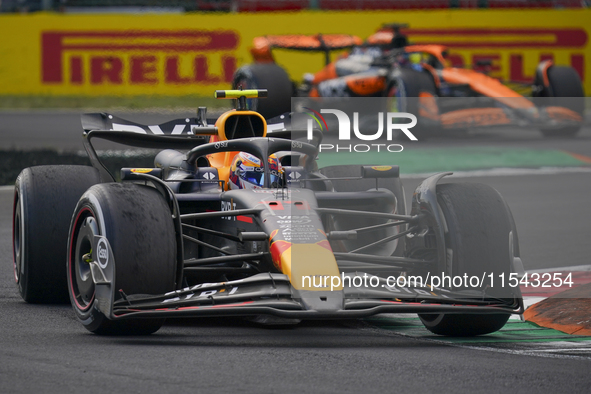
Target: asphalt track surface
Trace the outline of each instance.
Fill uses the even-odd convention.
[[[147,337],[106,338],[89,334],[77,321],[68,305],[28,305],[20,299],[13,279],[11,237],[12,189],[0,188],[0,392],[146,392],[194,391],[199,392],[316,392],[323,393],[394,392],[448,392],[463,393],[486,392],[587,392],[591,384],[591,346],[582,347],[576,355],[566,352],[524,352],[520,341],[482,347],[464,343],[447,342],[430,335],[409,335],[401,322],[387,327],[364,321],[327,322],[308,322],[284,328],[267,328],[236,319],[196,319],[168,322],[157,334]],[[513,211],[520,235],[522,254],[526,269],[561,267],[589,264],[591,224],[591,209],[588,196],[591,189],[591,172],[563,173],[554,174],[472,177],[456,180],[489,183],[504,195]],[[56,130],[79,129],[76,116],[69,114],[0,113],[1,147],[27,149],[47,143],[47,147],[55,147]],[[469,140],[459,139],[427,142],[434,146],[521,145],[536,149],[562,149],[591,157],[591,131],[585,130],[578,138],[567,140],[545,140],[533,134],[488,133]],[[28,123],[35,130],[44,127],[43,134],[28,135],[6,134],[7,125]],[[57,139],[57,148],[72,145],[70,133]],[[405,183],[407,195],[418,183],[419,179],[406,179]],[[568,343],[563,338],[554,344]]]

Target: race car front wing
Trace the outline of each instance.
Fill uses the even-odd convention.
[[[115,289],[112,283],[115,265],[111,263],[103,269],[95,262],[91,262],[91,270],[96,286],[95,307],[112,320],[145,317],[247,316],[258,315],[270,315],[283,318],[300,319],[327,319],[360,318],[382,313],[476,313],[480,314],[497,313],[524,313],[522,298],[498,299],[487,297],[484,293],[472,290],[450,291],[442,289],[411,285],[404,287],[389,284],[386,279],[362,273],[342,273],[342,279],[348,278],[350,283],[362,283],[370,278],[371,286],[343,286],[343,290],[330,291],[330,283],[318,291],[305,291],[294,289],[287,275],[275,273],[260,273],[244,279],[217,283],[204,283],[160,295],[126,295],[122,289]],[[114,301],[116,292],[120,293],[120,299]]]

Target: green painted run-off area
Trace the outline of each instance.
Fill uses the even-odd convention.
[[[529,168],[552,167],[568,167],[591,166],[591,159],[558,150],[542,150],[496,147],[462,147],[460,148],[407,148],[398,153],[391,153],[386,151],[361,153],[351,153],[342,150],[337,153],[333,151],[321,152],[319,156],[318,165],[322,167],[332,165],[361,164],[368,165],[399,165],[401,174],[410,174],[449,171],[463,171],[498,168]]]
[[[553,329],[541,327],[529,322],[515,321],[510,321],[500,330],[491,334],[473,337],[450,337],[440,336],[433,334],[426,329],[418,318],[408,317],[397,317],[395,318],[385,317],[366,318],[365,321],[374,326],[408,336],[435,339],[443,342],[473,344],[480,343],[507,343],[530,342],[585,341],[591,341],[591,337],[587,336],[580,336],[567,334]]]

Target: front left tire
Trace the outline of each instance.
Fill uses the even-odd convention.
[[[176,269],[176,236],[170,210],[162,195],[155,189],[147,186],[123,183],[110,183],[93,186],[85,193],[77,204],[71,224],[68,248],[67,270],[68,288],[72,306],[79,321],[91,332],[102,335],[146,335],[155,332],[162,326],[164,319],[155,318],[110,320],[96,307],[95,286],[90,270],[89,261],[96,261],[105,265],[114,264],[115,277],[111,286],[115,286],[115,302],[127,295],[163,294],[175,289]],[[100,236],[105,238],[112,252],[106,259],[97,251],[92,250],[94,236]]]

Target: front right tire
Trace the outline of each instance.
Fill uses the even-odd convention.
[[[419,133],[421,137],[426,138],[440,134],[441,130],[437,97],[437,90],[432,76],[427,71],[419,71],[411,69],[401,69],[396,73],[396,77],[392,80],[385,93],[387,104],[386,112],[407,112],[417,116],[417,124],[413,129],[413,133]]]
[[[437,197],[445,222],[445,240],[447,251],[445,274],[451,277],[467,275],[480,277],[484,274],[488,275],[492,273],[496,279],[500,273],[507,276],[511,272],[514,253],[512,248],[514,233],[512,218],[504,199],[495,189],[487,185],[476,183],[452,183],[437,185]],[[450,336],[472,336],[492,333],[502,328],[510,317],[507,312],[497,314],[419,314],[420,319],[428,330],[436,334]],[[516,295],[517,289],[497,288],[486,292],[494,297],[506,299]],[[486,286],[475,289],[484,291]],[[458,288],[449,290],[463,290]]]
[[[541,86],[542,90],[534,97],[534,101],[543,106],[552,106],[565,107],[583,116],[585,107],[585,96],[583,86],[580,78],[576,70],[571,67],[565,66],[557,66],[553,65],[548,68],[547,73],[549,88],[543,87],[542,76],[538,71],[533,86]],[[545,137],[572,137],[578,133],[582,125],[575,126],[566,126],[558,129],[554,128],[541,128],[540,130]]]

